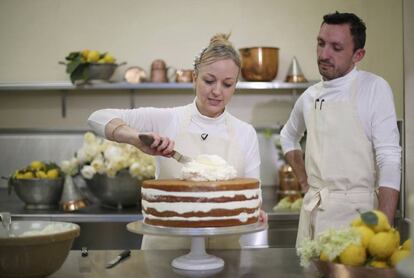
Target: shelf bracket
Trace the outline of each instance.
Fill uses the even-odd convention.
[[[134,94],[135,90],[130,90],[130,108],[133,109],[135,108]]]
[[[61,93],[61,114],[62,118],[65,118],[66,116],[66,104],[67,90],[62,90]]]

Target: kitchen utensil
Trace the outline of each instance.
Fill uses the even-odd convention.
[[[48,179],[41,179],[37,178],[29,179],[17,179],[12,176],[9,180],[9,187],[14,189],[18,197],[26,204],[25,207],[27,209],[50,209],[58,207],[58,204],[62,194],[63,189],[63,185],[64,179],[60,178],[52,180]]]
[[[193,80],[193,70],[189,69],[184,69],[180,70],[177,70],[176,73],[176,77],[175,81],[178,83],[191,83]]]
[[[85,179],[87,187],[103,206],[120,209],[125,207],[136,206],[140,203],[141,197],[141,185],[142,181],[131,176],[128,170],[120,170],[115,177],[109,177],[104,174],[100,174],[96,173],[91,179]]]
[[[115,266],[119,263],[124,259],[130,256],[131,251],[129,250],[124,250],[116,257],[112,260],[107,263],[106,268],[111,268]]]
[[[248,48],[244,48],[238,49],[241,55],[242,61],[241,70],[242,76],[245,80],[250,81],[271,81],[277,76],[278,70],[278,58],[279,48],[275,47],[250,47]]]
[[[80,191],[74,182],[72,176],[68,175],[66,175],[65,179],[63,192],[60,201],[60,206],[63,211],[74,211],[78,210],[87,206],[88,204],[85,198],[81,195]]]
[[[297,57],[293,57],[287,74],[285,81],[286,82],[296,83],[307,82],[307,80],[303,74],[303,73],[296,58]]]
[[[160,59],[157,59],[152,62],[151,67],[151,82],[158,83],[162,83],[167,82],[174,76],[175,76],[176,69],[172,67],[167,67],[165,61],[164,61]]]
[[[188,163],[192,161],[192,160],[190,157],[183,155],[180,153],[174,150],[173,151],[172,158],[174,158],[177,162],[182,163]],[[139,138],[146,146],[151,146],[154,141],[154,139],[152,136],[145,134],[141,134],[140,133]]]
[[[129,83],[137,84],[138,83],[145,82],[147,79],[147,73],[142,68],[138,67],[131,67],[127,69],[124,74],[124,79]]]
[[[57,271],[63,264],[72,246],[75,237],[79,236],[80,232],[79,226],[73,223],[58,222],[52,221],[11,221],[10,237],[0,237],[0,277],[45,277]]]

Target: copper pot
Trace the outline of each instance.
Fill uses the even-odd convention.
[[[247,81],[271,81],[276,78],[278,71],[278,64],[279,48],[275,47],[251,47],[247,48],[243,48],[239,49],[241,56],[242,60],[241,73],[243,78]]]

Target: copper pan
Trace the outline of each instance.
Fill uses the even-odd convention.
[[[275,47],[250,47],[248,48],[243,48],[239,49],[240,55],[241,53],[242,63],[241,69],[242,77],[247,81],[271,81],[276,78],[278,71],[278,64],[279,48]]]

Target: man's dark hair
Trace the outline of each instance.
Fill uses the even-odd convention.
[[[354,44],[354,51],[358,49],[362,49],[365,45],[366,35],[366,26],[364,22],[359,17],[352,13],[341,13],[337,11],[334,13],[328,14],[324,16],[322,24],[331,24],[335,25],[348,24],[350,25],[350,31],[353,38]]]

